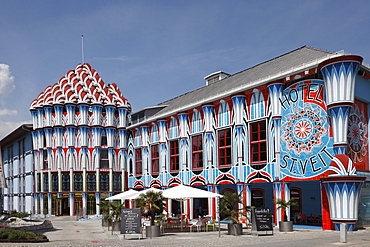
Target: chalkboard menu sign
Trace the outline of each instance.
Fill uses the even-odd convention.
[[[138,208],[132,208],[130,209],[122,209],[121,224],[121,234],[141,234],[141,229],[140,231],[141,225],[141,220],[140,209]]]
[[[268,208],[255,208],[253,209],[252,222],[252,232],[253,230],[258,231],[273,231],[272,224],[271,216]]]

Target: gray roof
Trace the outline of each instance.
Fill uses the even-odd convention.
[[[212,102],[234,94],[240,92],[262,85],[270,81],[276,80],[315,67],[321,62],[329,58],[344,55],[343,53],[337,53],[318,49],[306,46],[302,47],[280,56],[230,76],[224,79],[209,85],[194,90],[159,104],[157,106],[165,106],[165,107],[152,116],[147,116],[146,120],[136,125],[138,125],[175,114],[179,112],[194,108],[208,102]]]

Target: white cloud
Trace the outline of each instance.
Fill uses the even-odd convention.
[[[18,128],[23,124],[29,124],[32,122],[28,121],[15,122],[11,122],[1,121],[0,119],[0,127],[1,125],[0,132],[0,140],[4,139],[3,138],[11,133]]]
[[[9,65],[4,64],[0,64],[0,95],[2,96],[6,96],[10,93],[15,89],[14,80],[14,76],[12,76],[9,67]]]
[[[0,116],[9,115],[16,116],[17,114],[17,110],[1,109],[0,110]]]

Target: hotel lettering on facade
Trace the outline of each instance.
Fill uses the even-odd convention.
[[[5,176],[9,188],[3,189],[4,209],[49,214],[100,214],[98,203],[104,198],[129,188],[140,189],[151,187],[166,188],[180,184],[184,184],[216,192],[229,190],[241,193],[244,204],[259,207],[268,207],[274,214],[275,223],[284,216],[274,203],[277,198],[289,199],[294,198],[299,204],[291,208],[288,217],[297,221],[307,216],[313,223],[322,225],[324,230],[332,228],[328,196],[320,179],[337,175],[345,175],[369,177],[368,126],[368,105],[370,101],[370,68],[362,63],[362,57],[326,51],[305,46],[273,59],[232,75],[220,71],[205,77],[206,85],[163,103],[132,113],[129,102],[124,98],[115,84],[106,85],[88,64],[79,65],[54,85],[46,88],[30,105],[33,118],[32,143],[27,162],[33,164],[25,170],[14,166],[23,156],[22,152],[18,155],[16,146],[22,136],[10,142],[7,136],[1,141]],[[198,210],[201,206],[204,214],[216,216],[216,199],[191,199],[185,205],[185,212],[191,219],[198,216]],[[366,224],[366,217],[370,216],[367,206],[370,202],[369,184],[365,180],[362,189],[358,211],[361,223]],[[168,213],[178,213],[179,207],[177,202],[168,200]],[[24,178],[28,179],[23,191],[15,192],[13,186]],[[26,140],[30,132],[22,132]],[[28,203],[15,203],[22,200]]]

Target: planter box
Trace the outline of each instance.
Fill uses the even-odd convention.
[[[102,227],[109,227],[110,225],[110,221],[108,219],[104,219],[103,217],[102,222]]]
[[[154,226],[146,226],[146,237],[151,237],[149,238],[156,237],[160,237],[161,235],[160,230],[160,226],[156,225],[152,225]]]
[[[235,235],[235,236],[239,235],[243,235],[243,228],[241,223],[229,223],[228,226],[228,235]]]
[[[112,231],[120,231],[121,229],[121,221],[116,221],[112,223]]]
[[[279,224],[279,231],[282,232],[292,232],[293,230],[293,221],[280,221]]]

